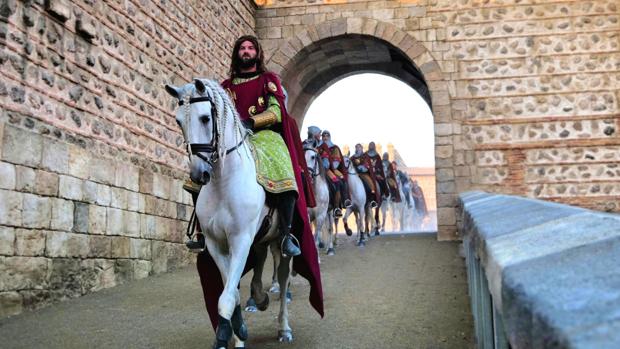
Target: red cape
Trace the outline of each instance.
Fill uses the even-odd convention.
[[[296,210],[291,231],[300,242],[301,255],[293,258],[293,269],[300,275],[308,280],[311,286],[309,300],[314,309],[323,317],[324,313],[322,286],[317,253],[308,219],[306,197],[306,193],[310,193],[311,200],[314,200],[309,181],[302,181],[302,172],[307,173],[307,168],[297,125],[294,119],[289,116],[286,110],[282,88],[278,77],[272,73],[264,73],[257,79],[265,87],[263,93],[264,100],[268,100],[264,94],[268,92],[276,97],[281,107],[282,121],[281,134],[288,148],[294,169],[299,195],[296,202]],[[197,257],[197,266],[202,286],[205,303],[214,331],[217,327],[218,321],[218,301],[223,289],[222,279],[216,264],[206,250]],[[252,269],[255,263],[255,256],[252,248],[245,266],[244,273]],[[226,89],[235,89],[229,78],[221,84]],[[244,118],[245,110],[238,110],[241,117]],[[275,84],[277,90],[273,92],[271,83]]]

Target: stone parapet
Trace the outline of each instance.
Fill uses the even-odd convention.
[[[618,259],[620,255],[620,215],[603,213],[561,204],[507,195],[496,195],[483,192],[468,192],[460,195],[460,221],[459,230],[463,237],[477,340],[480,348],[507,348],[508,342],[511,348],[614,348],[620,346],[617,315],[620,310]]]

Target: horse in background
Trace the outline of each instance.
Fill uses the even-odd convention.
[[[328,215],[333,212],[329,207],[329,193],[326,172],[321,163],[320,157],[316,149],[307,147],[304,151],[306,161],[313,183],[313,188],[315,196],[316,206],[308,209],[310,219],[314,226],[314,236],[317,249],[323,248],[323,241],[328,241],[326,255],[333,255],[335,251],[333,245],[333,241],[331,228],[325,225],[327,223],[331,225]],[[324,239],[324,232],[327,229],[329,234],[328,239]]]
[[[345,229],[348,235],[351,235],[351,231],[347,223],[349,216],[353,213],[355,217],[358,234],[357,246],[364,246],[366,242],[366,234],[370,237],[368,233],[369,229],[375,229],[376,225],[371,206],[372,198],[368,198],[363,182],[353,164],[350,160],[348,155],[343,157],[345,167],[348,172],[348,181],[349,189],[352,201],[352,206],[347,209],[343,219]]]

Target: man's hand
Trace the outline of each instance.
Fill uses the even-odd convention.
[[[241,121],[244,127],[247,129],[253,130],[254,128],[254,120],[252,118],[248,118]]]

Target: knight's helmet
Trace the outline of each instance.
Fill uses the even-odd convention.
[[[314,139],[315,136],[321,133],[321,129],[316,126],[309,126],[308,129],[308,139]]]

